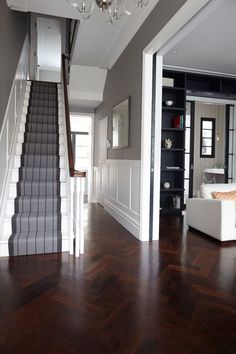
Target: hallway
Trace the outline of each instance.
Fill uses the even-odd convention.
[[[85,255],[77,259],[70,257],[67,253],[0,259],[0,354],[59,354],[104,354],[109,353],[132,354],[174,354],[235,353],[236,343],[236,243],[221,245],[192,231],[187,231],[178,218],[162,218],[160,242],[140,243],[98,205],[92,205],[87,208],[85,214]]]

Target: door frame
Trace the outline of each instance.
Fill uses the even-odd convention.
[[[100,161],[99,153],[100,147],[100,141],[99,143],[100,135],[100,127],[103,121],[106,125],[106,142],[107,140],[108,122],[108,118],[107,116],[100,120],[99,119],[98,136],[98,181],[97,188],[98,186],[97,195],[97,199],[98,203],[104,206],[103,201],[104,201],[102,188],[101,184],[102,180],[101,175],[102,171],[102,167],[103,163],[101,162],[106,162],[107,158],[107,149],[106,152],[106,156],[105,161]]]
[[[170,49],[203,21],[216,6],[211,0],[187,0],[184,4],[147,46],[143,51],[142,82],[142,101],[141,124],[141,160],[140,193],[140,233],[139,237],[141,241],[158,240],[159,236],[160,183],[161,140],[161,126],[162,98],[162,81],[163,57]],[[151,183],[151,147],[152,125],[152,111],[154,112],[155,118],[154,140],[155,138],[154,155],[153,195],[152,208],[153,217],[150,221]],[[155,89],[152,84],[153,78],[153,55],[156,54],[156,70]],[[152,102],[153,92],[157,93],[155,98],[154,107]]]

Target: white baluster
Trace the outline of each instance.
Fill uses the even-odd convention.
[[[74,184],[75,180],[74,178],[70,178],[70,189],[69,202],[70,203],[69,208],[69,224],[70,242],[69,251],[70,255],[73,255],[74,253],[74,236],[73,227],[74,209],[73,205],[74,189]]]

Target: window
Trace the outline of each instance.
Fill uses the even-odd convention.
[[[215,156],[215,118],[201,118],[200,140],[200,157],[203,158],[214,158]]]

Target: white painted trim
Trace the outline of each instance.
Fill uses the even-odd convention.
[[[228,104],[232,105],[236,105],[236,100],[235,100],[216,98],[196,96],[187,95],[189,96],[186,96],[186,100],[189,101],[205,103],[212,104],[219,104],[224,105]]]
[[[94,170],[93,172],[94,166],[94,133],[95,119],[95,115],[93,114],[91,114],[91,118],[90,137],[90,174],[88,182],[88,202],[91,203],[93,202],[94,198]]]
[[[152,111],[152,79],[153,57],[152,55],[143,53],[143,65],[142,88],[142,111],[141,134],[141,165],[140,202],[140,240],[145,241],[149,241],[149,230],[150,208],[150,183],[151,141],[151,133]]]
[[[5,127],[7,127],[6,145],[5,149],[6,157],[6,169],[4,173],[4,180],[1,186],[0,207],[0,225],[1,231],[4,220],[5,214],[7,207],[7,199],[9,195],[10,191],[10,187],[12,176],[12,170],[14,166],[15,157],[15,153],[17,144],[18,132],[20,128],[22,113],[26,107],[24,107],[25,101],[25,95],[27,82],[27,78],[29,71],[29,39],[27,34],[24,42],[18,64],[10,93],[3,124],[0,135],[0,141],[2,140]],[[14,118],[14,124],[12,128],[13,129],[11,137],[11,141],[9,141],[9,120]],[[20,91],[18,93],[18,105],[16,98],[17,97],[16,90],[16,86],[20,87]],[[12,108],[12,104],[14,104],[14,117],[11,116],[10,109]]]
[[[151,236],[152,240],[158,240],[159,238],[160,201],[160,186],[161,176],[160,172],[161,164],[161,145],[162,123],[162,118],[161,120],[162,114],[162,73],[163,57],[156,55],[156,86],[155,90],[156,92],[155,115],[155,134],[154,132],[155,137],[154,158],[154,165],[153,196],[154,194],[153,203],[153,220],[151,220],[153,226],[152,230],[152,234]],[[160,171],[158,173],[154,171]]]
[[[206,75],[213,76],[219,76],[231,78],[235,78],[236,76],[236,74],[232,74],[221,72],[214,71],[202,70],[194,68],[184,67],[168,65],[164,65],[163,68],[166,69],[183,72],[183,71],[187,73],[208,74]]]
[[[128,214],[123,211],[123,210],[116,206],[107,199],[104,199],[104,209],[110,214],[123,226],[133,235],[138,239],[139,239],[139,223]]]
[[[150,216],[149,212],[150,208],[150,166],[151,150],[150,145],[152,110],[152,91],[151,89],[153,65],[152,61],[152,57],[155,53],[160,51],[171,39],[179,31],[207,4],[212,0],[188,0],[177,12],[163,28],[154,38],[143,51],[142,101],[141,135],[141,182],[140,199],[141,203],[140,214],[140,240],[149,240],[149,228]],[[155,177],[154,177],[156,185],[155,189],[154,204],[155,209],[158,209],[160,189],[160,185],[157,187],[157,182],[160,178],[160,169],[154,170]],[[155,149],[160,151],[161,138],[157,136],[155,140]],[[156,100],[156,107],[160,107],[161,97],[157,95]],[[159,235],[159,227],[155,221],[154,227],[155,233]],[[158,157],[155,157],[156,161],[155,163],[158,164]],[[163,69],[162,68],[159,68],[159,72]],[[157,215],[153,214],[155,219]]]

